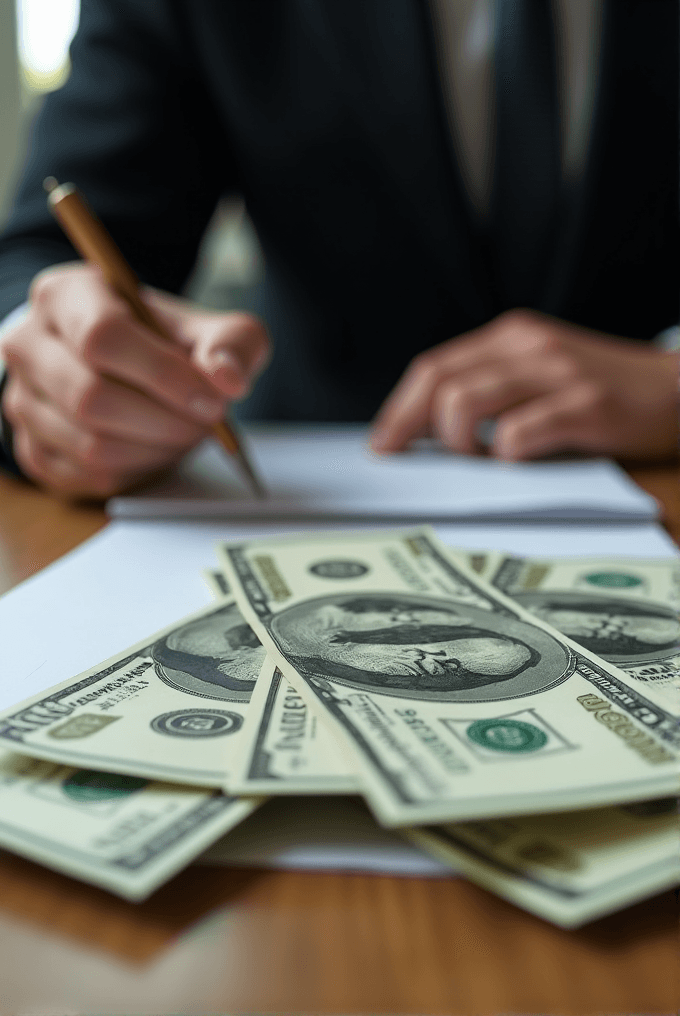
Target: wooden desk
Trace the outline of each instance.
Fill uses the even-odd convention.
[[[169,1013],[452,1014],[471,1016],[498,1014],[673,1014],[680,1008],[676,898],[669,892],[573,933],[556,929],[458,878],[446,881],[368,876],[190,868],[142,905],[134,905],[8,854],[0,854],[0,1016],[35,1014]],[[2,477],[0,484],[0,586],[1,592],[41,568],[103,526],[106,519],[98,509],[69,508],[33,489]],[[680,539],[680,469],[674,467],[631,470],[635,478],[665,504],[669,532]]]

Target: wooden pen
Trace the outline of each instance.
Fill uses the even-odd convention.
[[[98,266],[107,284],[127,303],[137,320],[155,334],[166,341],[174,342],[173,337],[156,317],[141,297],[138,279],[111,236],[72,183],[60,185],[54,177],[48,177],[44,182],[44,187],[48,194],[48,205],[65,234],[84,259]],[[233,426],[225,420],[214,425],[212,431],[214,436],[234,459],[255,496],[261,499],[266,497],[266,491],[255,471]]]

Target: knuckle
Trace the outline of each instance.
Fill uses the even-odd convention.
[[[599,383],[593,380],[588,380],[580,383],[577,390],[579,401],[582,407],[587,410],[596,410],[604,408],[606,401],[606,393],[604,387]]]
[[[109,306],[100,310],[95,318],[84,331],[78,344],[82,359],[88,366],[97,367],[108,353],[115,351],[119,342],[120,330],[125,324],[127,316],[123,310],[113,306]]]
[[[528,330],[526,337],[526,352],[534,356],[554,356],[559,354],[560,348],[559,340],[555,333],[542,326],[538,326]]]
[[[9,330],[0,341],[0,350],[4,362],[7,368],[11,368],[23,366],[28,361],[27,348],[35,336],[35,330],[26,319]]]
[[[560,343],[556,335],[543,327],[534,327],[527,330],[521,337],[518,343],[518,350],[520,354],[534,359],[539,358],[546,358],[558,355],[560,351]]]
[[[14,434],[14,451],[17,461],[27,476],[42,484],[47,483],[49,478],[48,471],[45,467],[45,455],[34,441],[26,429],[22,427]]]
[[[438,398],[439,404],[446,407],[447,412],[451,416],[458,416],[463,415],[471,410],[474,400],[474,393],[468,388],[459,384],[449,384],[441,389]]]
[[[555,333],[544,329],[538,329],[533,336],[533,348],[535,353],[546,356],[556,356],[560,353],[561,345],[559,338]]]
[[[554,380],[564,385],[581,381],[583,376],[582,367],[580,363],[573,357],[559,353],[553,358],[552,369]]]
[[[262,366],[269,357],[270,349],[270,339],[266,327],[258,317],[248,314],[241,314],[239,318],[239,324],[255,368]]]
[[[104,382],[100,376],[92,374],[80,385],[74,388],[70,398],[68,407],[73,419],[84,425],[91,423],[97,418],[97,407],[103,394]]]
[[[436,350],[430,349],[417,354],[410,362],[407,371],[410,376],[426,377],[432,375],[437,371],[439,360]]]
[[[535,313],[524,308],[514,308],[500,314],[496,320],[498,324],[505,328],[524,329],[536,324],[537,318]]]
[[[12,332],[1,341],[0,346],[0,350],[2,353],[2,358],[7,368],[10,369],[24,364],[25,357],[22,344],[18,341],[18,337]]]
[[[533,357],[549,354],[557,354],[561,348],[560,338],[540,314],[524,309],[514,309],[504,313],[497,319],[496,340],[504,352],[510,351],[514,356],[529,356]]]
[[[85,433],[81,438],[76,448],[74,448],[74,454],[79,464],[88,469],[95,469],[102,464],[105,458],[105,445],[103,440],[95,434],[89,433]]]
[[[51,302],[54,290],[55,282],[54,269],[45,269],[37,274],[32,281],[29,290],[29,303],[41,312]]]
[[[454,441],[460,434],[465,432],[475,414],[475,393],[469,388],[459,384],[447,384],[439,387],[434,397],[432,415],[438,436],[447,443]]]
[[[2,404],[3,412],[8,421],[12,424],[20,422],[25,416],[27,401],[27,394],[24,388],[15,381],[10,381],[3,396]]]

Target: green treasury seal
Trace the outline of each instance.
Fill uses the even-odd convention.
[[[469,738],[480,746],[491,750],[509,752],[528,752],[535,751],[541,748],[547,743],[548,737],[540,728],[527,722],[510,719],[498,718],[499,719],[480,720],[473,723],[467,728],[466,733]]]

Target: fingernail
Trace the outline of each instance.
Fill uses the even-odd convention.
[[[212,421],[217,421],[224,415],[224,404],[220,401],[204,397],[197,397],[191,401],[189,405],[191,410],[199,417]]]

